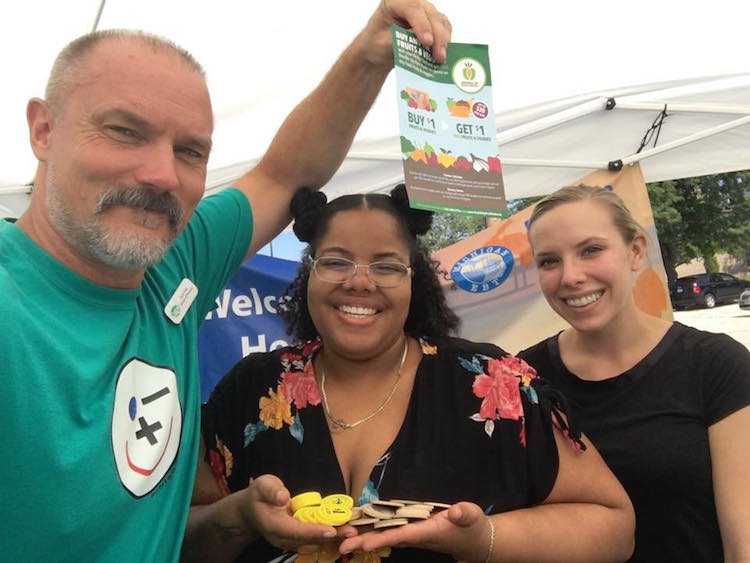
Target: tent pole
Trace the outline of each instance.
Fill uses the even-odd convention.
[[[691,143],[744,125],[750,123],[750,115],[730,121],[716,127],[708,128],[699,132],[659,146],[622,159],[622,165],[628,165],[656,155]]]
[[[528,123],[514,127],[497,134],[496,138],[497,144],[501,147],[506,144],[562,124],[567,122],[590,114],[599,112],[606,109],[607,97],[601,97],[579,105],[544,117]]]
[[[101,0],[91,29],[91,33],[97,30],[100,20],[106,1],[107,0]]]
[[[726,105],[695,103],[691,104],[687,103],[661,102],[624,102],[617,100],[616,109],[637,110],[652,110],[661,111],[666,107],[667,113],[677,113],[682,112],[701,113],[750,115],[750,106],[746,105]]]

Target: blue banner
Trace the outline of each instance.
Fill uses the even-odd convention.
[[[201,400],[205,401],[221,377],[246,355],[255,352],[264,352],[288,345],[289,339],[277,310],[279,297],[294,278],[300,263],[257,254],[246,261],[216,298],[216,307],[208,313],[199,331],[198,340]]]

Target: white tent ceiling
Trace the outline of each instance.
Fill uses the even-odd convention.
[[[686,136],[711,135],[642,160],[646,181],[750,167],[750,65],[747,61],[746,32],[750,4],[726,0],[692,6],[675,0],[633,0],[625,4],[583,0],[573,3],[532,0],[505,3],[486,0],[439,0],[434,2],[453,19],[455,41],[489,43],[500,154],[510,197],[543,193],[613,160],[628,160],[665,102],[668,115],[659,134],[657,147],[671,146]],[[98,28],[139,28],[168,36],[192,51],[206,68],[216,116],[215,146],[210,163],[209,188],[216,187],[245,169],[263,150],[288,110],[312,88],[372,11],[375,2],[304,1],[260,2],[176,0],[107,0],[102,7]],[[24,115],[26,99],[42,93],[46,75],[56,52],[69,40],[90,28],[103,4],[100,0],[34,0],[5,7],[0,45],[6,80],[0,91],[1,138],[0,205],[16,212],[25,205],[26,195],[16,188],[32,179],[35,163],[28,147]],[[359,132],[349,158],[327,189],[330,193],[383,189],[397,182],[400,175],[395,88],[391,78]],[[609,96],[617,101],[613,111],[603,110]]]

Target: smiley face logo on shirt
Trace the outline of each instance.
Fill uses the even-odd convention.
[[[136,497],[144,496],[159,484],[175,460],[179,446],[182,426],[182,411],[176,385],[176,376],[171,369],[151,365],[133,357],[123,365],[117,380],[112,417],[112,448],[119,477],[124,487]]]

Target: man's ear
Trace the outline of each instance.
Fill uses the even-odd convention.
[[[46,161],[47,159],[51,142],[52,118],[49,108],[44,100],[37,98],[33,98],[28,101],[26,114],[29,130],[30,142],[32,150],[39,161]]]

